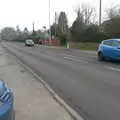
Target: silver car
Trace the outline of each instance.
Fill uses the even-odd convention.
[[[30,39],[29,40],[25,40],[25,46],[34,46],[34,41]]]

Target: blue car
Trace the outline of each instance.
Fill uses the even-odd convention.
[[[108,39],[103,41],[102,41],[100,45],[99,44],[98,53],[98,58],[100,61],[105,60],[115,60],[120,61],[120,39]]]
[[[13,94],[11,90],[11,89],[8,88],[7,84],[3,83],[5,82],[0,80],[0,120],[14,120],[15,119],[14,116],[15,118],[14,114],[13,101]]]

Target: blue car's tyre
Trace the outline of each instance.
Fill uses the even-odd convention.
[[[99,52],[98,55],[98,59],[99,61],[103,61],[104,59],[103,53],[101,52]]]

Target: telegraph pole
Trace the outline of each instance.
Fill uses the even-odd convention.
[[[49,1],[49,40],[51,40],[51,18],[50,20],[51,13],[51,9],[50,0]]]
[[[100,2],[99,5],[99,25],[101,25],[102,12],[102,0],[98,1]]]

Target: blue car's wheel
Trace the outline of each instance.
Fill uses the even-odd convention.
[[[104,59],[103,53],[101,52],[99,52],[98,55],[98,59],[99,61],[103,61]]]

